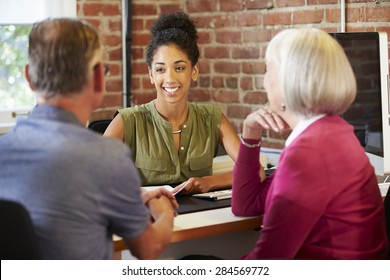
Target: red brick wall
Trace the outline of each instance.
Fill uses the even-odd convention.
[[[145,59],[145,47],[149,39],[149,26],[163,12],[181,9],[197,21],[201,56],[200,63],[200,78],[192,88],[189,96],[191,101],[219,103],[225,113],[235,126],[237,131],[241,132],[242,122],[246,115],[268,101],[262,85],[264,70],[264,51],[271,37],[282,29],[291,27],[314,26],[330,32],[340,31],[340,5],[338,0],[171,0],[132,0],[133,17],[132,56],[132,104],[141,104],[155,98],[155,90],[149,81]],[[91,21],[102,29],[108,38],[108,59],[113,69],[108,77],[107,96],[101,109],[95,113],[94,118],[110,116],[115,108],[122,106],[121,58],[120,19],[121,0],[78,0],[79,15]],[[377,1],[348,0],[346,4],[346,31],[386,31],[390,39],[390,1]],[[286,134],[282,135],[269,134],[265,142],[267,146],[282,148]]]
[[[105,48],[107,53],[106,58],[106,62],[110,65],[109,72],[106,78],[106,94],[102,105],[100,109],[96,110],[92,116],[92,120],[97,119],[111,118],[116,108],[122,107],[122,31],[121,0],[77,0],[77,6],[78,16],[85,19],[101,30],[104,36]]]

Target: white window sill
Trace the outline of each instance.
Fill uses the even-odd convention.
[[[31,111],[33,107],[22,107],[24,108],[8,109],[0,109],[0,135],[2,135],[10,131],[15,125],[18,118],[23,118],[27,116]]]
[[[15,123],[0,123],[0,135],[1,135],[5,134],[11,130],[12,130],[15,125]]]

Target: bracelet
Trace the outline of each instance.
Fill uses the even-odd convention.
[[[240,137],[241,141],[241,143],[245,146],[249,148],[255,148],[260,147],[262,142],[261,139],[260,139],[258,143],[252,144],[250,144],[246,142],[245,141],[242,137]]]

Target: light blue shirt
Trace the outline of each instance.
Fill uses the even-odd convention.
[[[18,201],[25,205],[32,217],[42,255],[46,259],[111,259],[113,250],[112,233],[127,239],[136,238],[144,232],[148,223],[149,213],[140,196],[140,180],[136,169],[132,161],[129,149],[121,142],[111,138],[106,138],[83,127],[74,115],[57,107],[46,105],[35,107],[28,118],[19,121],[14,129],[0,138],[0,198]]]

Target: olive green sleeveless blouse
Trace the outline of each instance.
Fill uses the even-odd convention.
[[[201,104],[189,103],[189,114],[187,122],[183,126],[180,135],[180,143],[179,150],[177,153],[174,146],[171,124],[161,117],[155,107],[154,100],[149,103],[119,110],[123,122],[124,136],[124,141],[131,149],[134,162],[139,171],[143,185],[150,185],[173,184],[182,182],[191,177],[200,177],[207,176],[212,174],[212,165],[213,159],[217,154],[219,142],[219,132],[221,116],[221,110],[218,106],[210,104]]]

